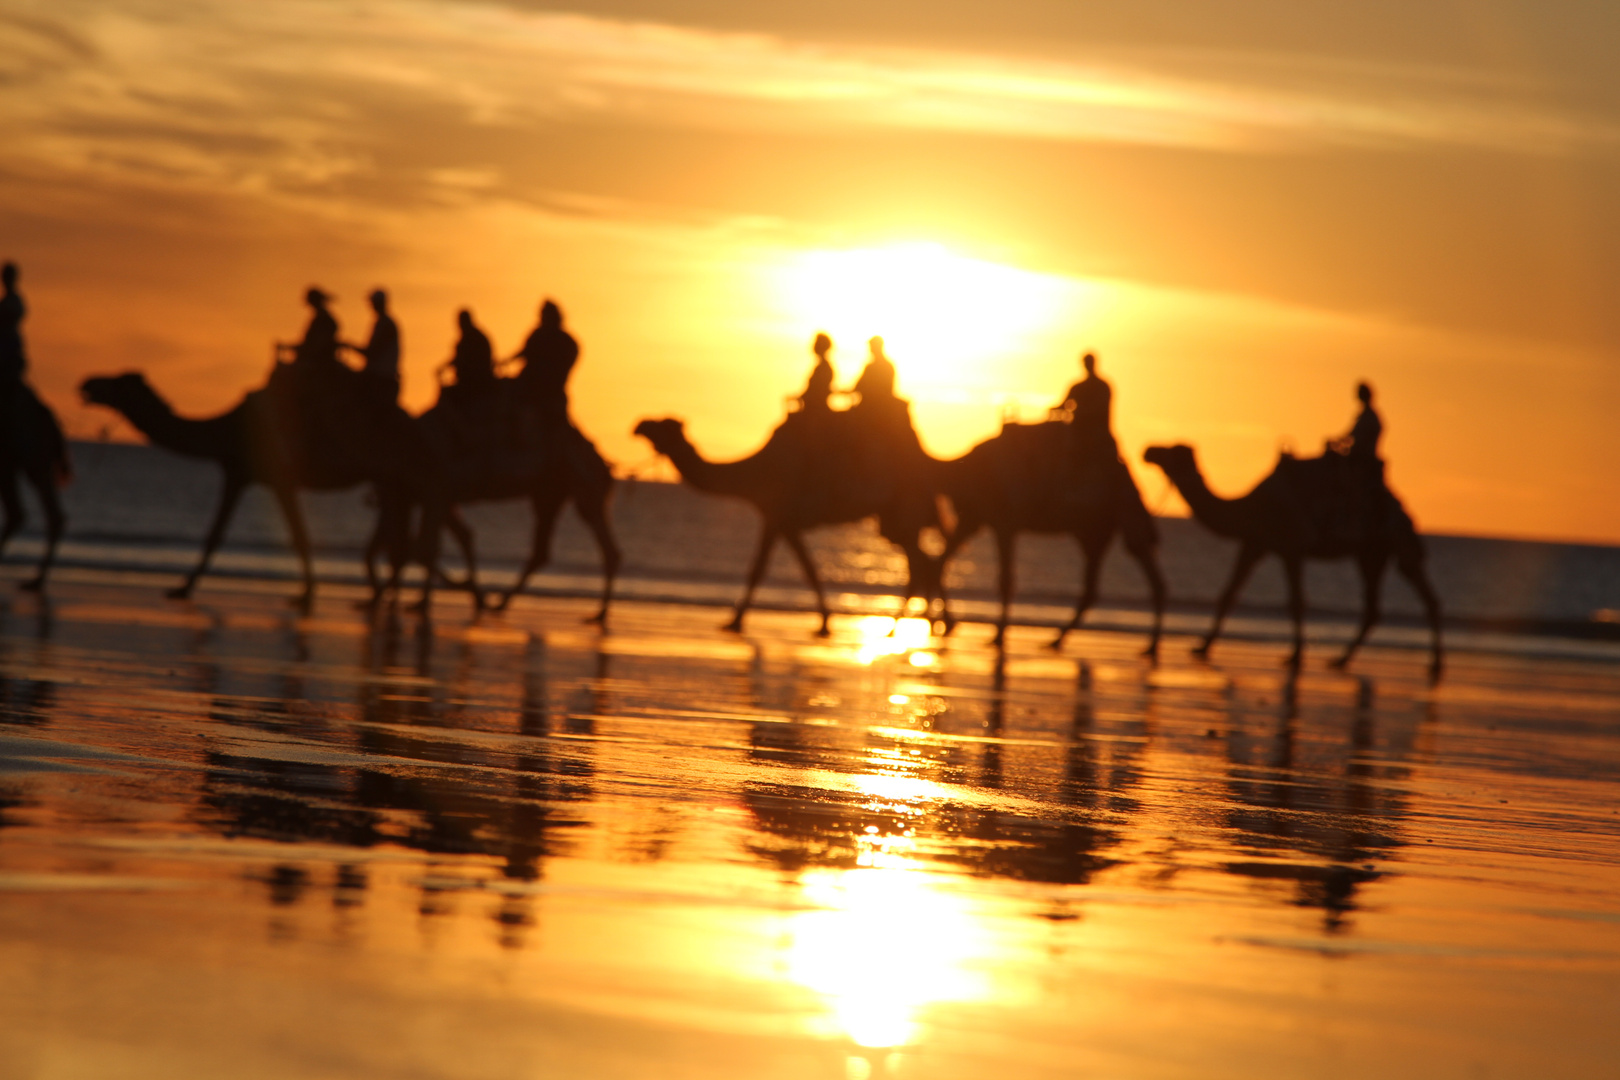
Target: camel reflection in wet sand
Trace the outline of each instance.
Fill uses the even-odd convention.
[[[186,923],[200,904],[217,914],[203,925],[250,968],[291,950],[317,979],[332,941],[353,957],[420,951],[477,970],[485,949],[522,959],[520,983],[561,999],[608,980],[651,1009],[668,987],[712,986],[720,1010],[769,1009],[812,1038],[846,1042],[856,1055],[937,1044],[957,1008],[982,1006],[1033,1017],[1052,1007],[1040,984],[1112,972],[1108,959],[1177,946],[1201,957],[1210,937],[1272,948],[1290,932],[1323,951],[1387,933],[1408,887],[1404,853],[1421,821],[1451,812],[1421,774],[1441,767],[1426,729],[1470,724],[1468,705],[1437,706],[1394,659],[1372,656],[1382,674],[1355,679],[1326,673],[1279,677],[1261,650],[1235,643],[1222,668],[1144,662],[1117,636],[1086,635],[1086,662],[1054,655],[1018,632],[996,649],[979,633],[946,640],[882,619],[835,621],[830,641],[806,641],[804,616],[760,615],[748,640],[715,632],[703,611],[628,604],[611,636],[577,627],[578,604],[502,626],[447,627],[404,618],[300,620],[246,594],[127,634],[137,591],[80,589],[47,623],[0,612],[1,735],[142,750],[113,776],[13,773],[6,781],[0,839],[0,874],[33,869],[17,860],[90,842],[123,852],[104,873],[160,875],[167,850],[185,851],[200,891],[174,893],[172,917]],[[124,822],[78,809],[108,792],[140,792],[155,820]],[[130,917],[109,892],[93,909],[113,926]],[[258,904],[258,939],[242,921]],[[1184,977],[1213,978],[1199,959]],[[1266,951],[1240,954],[1267,971]],[[252,902],[226,885],[248,881]]]

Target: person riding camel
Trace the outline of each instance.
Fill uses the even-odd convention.
[[[1095,455],[1110,459],[1118,457],[1117,448],[1111,429],[1112,390],[1110,384],[1096,373],[1097,359],[1094,353],[1086,352],[1081,359],[1085,377],[1069,389],[1059,409],[1068,414],[1072,443],[1077,456],[1082,459]]]
[[[300,342],[278,344],[278,352],[291,354],[291,365],[297,370],[311,372],[325,372],[336,366],[342,366],[338,358],[339,339],[338,324],[328,307],[332,297],[317,286],[306,290],[305,302],[311,309],[311,317]]]
[[[1383,430],[1383,424],[1373,405],[1373,390],[1366,381],[1358,382],[1356,394],[1362,408],[1349,432],[1345,435],[1329,441],[1328,445],[1331,450],[1358,463],[1378,460],[1378,446]]]
[[[370,337],[364,346],[345,344],[346,348],[362,357],[363,361],[361,372],[378,398],[391,404],[397,401],[401,384],[400,368],[401,344],[399,329],[389,309],[389,298],[385,289],[377,288],[370,293],[368,299],[375,317]]]
[[[568,424],[567,383],[580,351],[577,341],[563,326],[563,314],[555,302],[547,298],[541,305],[538,324],[512,359],[524,359],[524,365],[513,381],[513,387],[524,400],[534,405],[544,426],[549,429],[560,428]]]
[[[825,332],[818,333],[813,340],[812,348],[817,360],[804,391],[797,399],[799,406],[798,414],[808,419],[820,419],[831,411],[829,400],[835,376],[834,370],[828,358],[833,342]]]
[[[0,287],[4,287],[0,299],[0,392],[9,398],[15,388],[21,386],[27,367],[26,352],[21,331],[21,324],[27,313],[26,305],[17,287],[19,269],[15,263],[8,261],[0,269]]]
[[[1325,471],[1317,474],[1321,479],[1307,489],[1309,497],[1320,500],[1324,506],[1323,518],[1331,532],[1341,535],[1345,543],[1357,542],[1356,530],[1377,527],[1382,518],[1371,511],[1383,504],[1384,482],[1384,465],[1378,453],[1383,424],[1373,404],[1373,390],[1366,381],[1357,383],[1356,394],[1362,408],[1348,433],[1326,441],[1326,451],[1316,467]]]
[[[902,477],[920,466],[924,453],[911,422],[908,402],[895,394],[896,372],[893,363],[885,354],[883,338],[875,336],[869,340],[870,357],[867,364],[852,390],[859,400],[848,412],[864,472],[876,482],[905,483]]]
[[[0,268],[0,435],[14,452],[22,451],[31,439],[41,438],[47,443],[51,459],[59,463],[58,481],[65,483],[72,475],[64,433],[55,416],[26,383],[28,361],[21,325],[27,314],[27,306],[18,288],[19,268],[15,262],[7,261]]]

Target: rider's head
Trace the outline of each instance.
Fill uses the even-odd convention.
[[[380,315],[386,313],[388,305],[388,294],[383,288],[377,288],[370,293],[368,298],[371,306],[376,313]]]
[[[8,290],[14,289],[18,276],[18,268],[16,263],[8,260],[0,268],[0,283]]]
[[[1363,405],[1371,405],[1373,397],[1373,391],[1371,386],[1367,382],[1363,381],[1358,383],[1357,388],[1357,396]]]
[[[550,328],[560,328],[562,324],[562,313],[559,306],[552,299],[546,299],[540,307],[540,325]]]
[[[1094,353],[1088,352],[1082,356],[1082,364],[1085,372],[1089,377],[1095,374],[1097,359]]]
[[[305,293],[305,300],[308,305],[318,310],[324,310],[331,298],[328,294],[318,287],[310,287]]]
[[[820,359],[825,360],[832,346],[832,339],[824,332],[818,332],[813,341],[813,352]]]
[[[884,349],[884,339],[880,336],[873,336],[868,343],[872,359],[885,358]]]
[[[472,313],[469,309],[463,308],[458,311],[457,318],[459,327],[464,331],[472,330],[474,326]]]

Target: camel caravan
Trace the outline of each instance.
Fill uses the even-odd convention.
[[[594,622],[606,624],[621,556],[609,518],[613,471],[568,414],[567,381],[580,353],[557,305],[548,299],[521,350],[501,361],[469,310],[458,313],[459,338],[437,404],[418,417],[399,407],[400,336],[382,289],[370,294],[374,328],[364,345],[343,341],[326,292],[312,287],[304,297],[312,315],[301,340],[279,346],[270,379],[226,413],[201,419],[180,417],[139,373],[92,377],[80,385],[85,402],[113,409],[156,446],[219,463],[225,481],[197,563],[169,596],[189,598],[221,543],[243,493],[255,482],[270,488],[285,520],[301,569],[300,610],[312,609],[317,583],[299,492],[371,487],[378,511],[364,560],[373,609],[398,592],[408,565],[423,568],[418,610],[429,611],[435,587],[450,582],[438,564],[445,532],[461,546],[474,607],[504,609],[548,559],[559,514],[572,501],[600,548],[604,579]],[[1025,532],[1072,535],[1082,553],[1082,584],[1072,617],[1050,644],[1059,649],[1096,601],[1102,563],[1117,536],[1147,579],[1153,614],[1145,655],[1158,655],[1168,592],[1158,558],[1159,531],[1111,434],[1112,390],[1089,353],[1082,358],[1085,373],[1043,423],[1011,423],[957,459],[935,459],[920,444],[881,337],[869,341],[870,357],[844,408],[835,408],[830,340],[822,333],[812,344],[816,362],[806,388],[760,450],[738,461],[710,462],[693,447],[678,419],[646,419],[634,428],[697,490],[744,499],[760,511],[763,530],[728,630],[740,631],[778,540],[788,544],[814,593],[823,636],[832,616],[804,534],[819,526],[872,519],[908,561],[904,611],[919,599],[923,615],[946,634],[956,626],[944,585],[948,563],[978,532],[990,530],[997,550],[999,610],[993,642],[1003,645],[1011,616],[1017,536]],[[1303,560],[1353,558],[1364,581],[1362,622],[1336,664],[1347,664],[1379,619],[1381,579],[1391,560],[1420,596],[1432,631],[1430,671],[1438,675],[1442,659],[1439,604],[1425,573],[1423,544],[1405,510],[1385,482],[1377,447],[1381,426],[1366,384],[1360,386],[1362,412],[1350,432],[1312,460],[1283,455],[1273,472],[1242,498],[1224,499],[1208,490],[1190,446],[1157,446],[1146,451],[1209,530],[1239,540],[1237,560],[1197,654],[1207,656],[1252,569],[1269,552],[1284,562],[1293,630],[1291,665],[1303,657]],[[57,490],[71,474],[62,427],[26,383],[17,268],[8,262],[0,274],[0,409],[10,436],[0,441],[5,519],[0,548],[23,524],[18,473],[38,491],[48,524],[45,555],[24,588],[42,589],[65,524]],[[530,554],[514,584],[490,598],[478,581],[474,536],[458,509],[469,502],[527,499],[534,515]]]

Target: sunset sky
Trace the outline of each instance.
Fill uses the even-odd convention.
[[[827,0],[510,4],[438,0],[48,0],[0,0],[0,254],[22,263],[33,379],[75,434],[94,437],[113,419],[76,401],[83,375],[140,368],[185,413],[220,412],[267,376],[272,341],[300,333],[308,284],[333,290],[347,337],[365,337],[369,289],[389,287],[405,334],[407,405],[430,405],[460,305],[470,306],[504,355],[519,346],[544,296],[558,299],[584,349],[572,386],[576,420],[622,468],[651,457],[629,430],[642,416],[682,416],[700,450],[726,458],[758,446],[809,373],[811,335],[830,331],[841,380],[854,380],[871,334],[884,334],[925,444],[938,455],[960,453],[1012,415],[1035,420],[1078,374],[1077,354],[1094,348],[1115,388],[1116,428],[1151,505],[1178,506],[1139,452],[1154,441],[1196,444],[1215,488],[1235,495],[1262,476],[1283,446],[1310,453],[1351,423],[1358,377],[1378,387],[1391,480],[1425,530],[1620,542],[1620,63],[1620,6],[1570,0],[1357,3],[1028,0]]]

